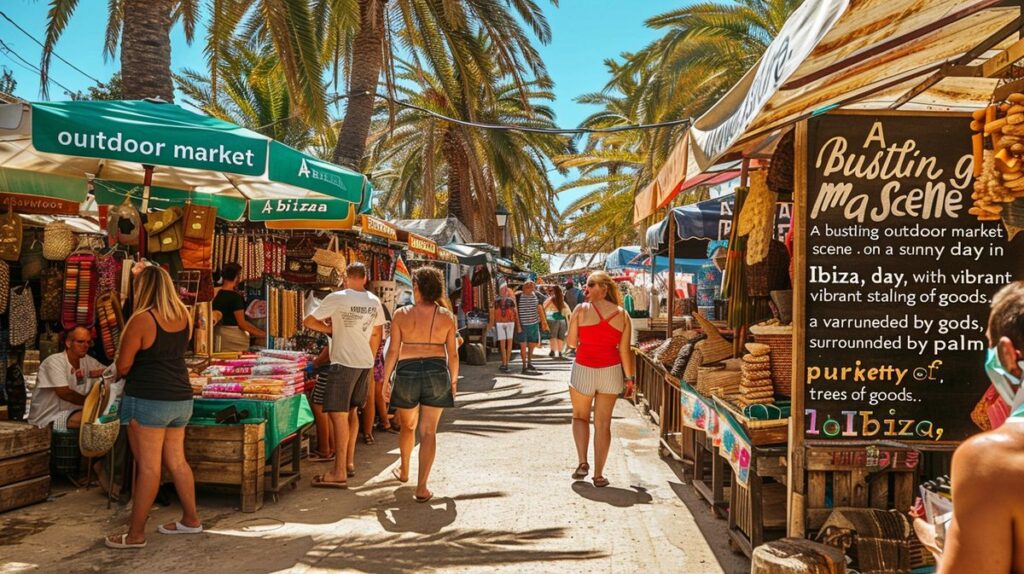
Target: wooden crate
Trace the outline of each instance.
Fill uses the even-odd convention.
[[[901,445],[887,444],[868,444],[860,442],[853,443],[809,444],[806,450],[807,492],[807,526],[810,531],[819,529],[835,508],[843,507],[909,510],[914,500],[915,476],[920,457],[919,451]]]
[[[0,513],[43,501],[48,497],[50,488],[50,475],[41,476],[0,487]]]
[[[787,523],[785,475],[786,469],[784,464],[787,448],[783,447],[753,447],[747,485],[737,482],[735,471],[731,473],[733,485],[730,494],[728,525],[731,546],[750,557],[753,549],[766,541],[785,536]]]
[[[205,484],[239,486],[241,491],[241,511],[254,512],[263,506],[265,453],[264,437],[265,423],[261,422],[257,424],[198,426],[188,426],[186,430],[185,455],[193,471],[196,483]]]
[[[658,452],[663,456],[670,456],[682,462],[685,456],[683,441],[683,431],[681,397],[681,392],[678,380],[667,373],[663,378],[663,398],[659,420],[661,446]]]
[[[0,460],[11,458],[33,453],[49,451],[50,446],[50,429],[41,429],[23,422],[7,421],[0,421]]]
[[[49,454],[46,450],[16,457],[0,460],[0,486],[6,485],[44,476],[49,475]]]

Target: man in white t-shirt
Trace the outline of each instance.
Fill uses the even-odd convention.
[[[347,488],[347,478],[354,475],[354,455],[359,421],[356,410],[366,402],[370,376],[378,348],[381,342],[385,320],[384,310],[376,295],[366,291],[367,273],[364,264],[356,262],[346,268],[345,289],[330,294],[304,320],[305,327],[331,336],[330,365],[327,369],[323,400],[323,410],[331,419],[335,440],[336,457],[332,473],[314,476],[313,487]]]
[[[68,429],[79,428],[81,424],[81,413],[86,396],[91,388],[86,377],[98,377],[102,375],[105,366],[87,354],[92,342],[90,331],[83,327],[76,327],[65,335],[65,351],[47,357],[40,365],[35,389],[33,393],[28,422],[40,428],[52,425],[55,431],[64,431]]]

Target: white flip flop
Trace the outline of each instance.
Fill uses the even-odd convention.
[[[157,529],[159,533],[168,535],[189,534],[197,534],[203,531],[202,525],[195,527],[189,527],[179,522],[175,522],[175,529],[173,530],[166,528],[163,524],[159,525]]]
[[[146,547],[147,543],[146,541],[139,543],[127,543],[127,538],[128,534],[124,533],[118,537],[121,542],[112,542],[109,537],[105,537],[105,545],[110,548],[117,549],[137,549]]]

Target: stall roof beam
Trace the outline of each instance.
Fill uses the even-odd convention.
[[[1024,14],[1005,25],[974,48],[952,62],[953,65],[966,65],[1020,30],[1024,24]],[[926,80],[909,91],[890,106],[890,109],[898,109],[937,84],[947,76],[943,69],[929,76]]]
[[[1008,69],[1015,63],[1024,57],[1024,40],[1019,40],[983,64],[982,65],[982,75],[989,78],[996,77],[1004,72]]]

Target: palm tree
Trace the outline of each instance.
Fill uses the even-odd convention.
[[[518,237],[542,237],[555,228],[557,211],[553,203],[554,193],[548,177],[545,159],[566,150],[567,139],[560,135],[506,130],[479,129],[440,119],[431,113],[469,121],[537,128],[554,128],[554,112],[543,102],[553,100],[549,80],[541,79],[518,85],[508,75],[494,78],[492,84],[445,81],[437,74],[425,70],[413,63],[400,62],[395,88],[401,98],[417,107],[402,107],[391,117],[385,104],[379,105],[371,143],[371,161],[375,164],[374,179],[382,193],[385,212],[402,217],[436,217],[447,205],[447,215],[463,221],[478,240],[497,241],[494,215],[498,201],[511,208],[511,232]]]
[[[278,55],[284,81],[295,99],[296,108],[310,124],[317,125],[326,121],[325,92],[321,76],[323,71],[319,30],[313,17],[325,14],[327,4],[338,7],[321,21],[338,23],[345,11],[343,6],[356,0],[317,0],[316,6],[311,6],[309,0],[206,0],[210,17],[206,49],[213,93],[218,89],[217,73],[221,58],[227,49],[240,22],[248,15],[251,35],[270,40]],[[183,24],[187,43],[191,43],[195,36],[201,4],[198,0],[108,0],[108,19],[104,51],[105,56],[114,57],[120,44],[123,94],[126,99],[160,98],[170,103],[174,98],[171,64],[170,29],[178,21]],[[41,82],[43,98],[47,95],[49,66],[53,51],[78,5],[78,0],[51,0],[41,64]]]
[[[524,97],[527,72],[536,76],[544,76],[544,66],[523,27],[528,26],[542,43],[550,41],[550,29],[541,9],[531,0],[390,0],[358,0],[359,24],[351,45],[347,104],[333,158],[338,163],[359,170],[363,161],[374,110],[378,84],[383,70],[390,91],[393,65],[392,41],[396,37],[426,68],[437,72],[440,80],[446,83],[457,74],[464,80],[475,78],[484,67],[481,52],[474,38],[480,33],[493,45],[494,61],[501,73],[508,75]],[[458,85],[445,85],[449,92],[456,92]]]
[[[124,97],[129,99],[160,98],[168,102],[173,101],[173,87],[171,77],[171,62],[170,29],[178,19],[184,22],[187,41],[192,42],[196,19],[195,3],[188,0],[111,0],[106,40],[105,54],[113,56],[119,40],[122,44],[121,65]],[[48,14],[45,38],[41,64],[41,93],[44,98],[48,96],[49,66],[53,51],[77,5],[78,0],[52,0]]]
[[[647,27],[666,30],[665,35],[635,54],[622,54],[622,62],[606,61],[611,79],[602,93],[582,95],[577,101],[602,106],[600,110],[581,123],[585,127],[610,127],[633,123],[654,123],[698,116],[725,94],[759,58],[801,0],[739,0],[734,3],[705,2],[678,9],[649,19]],[[559,187],[559,193],[580,187],[589,190],[566,209],[564,232],[577,251],[601,251],[638,240],[638,231],[623,214],[631,212],[634,196],[650,183],[685,130],[682,126],[670,128],[591,135],[581,153],[555,158],[560,167],[579,169],[579,177]],[[678,199],[676,203],[690,203],[704,198],[702,190],[697,189]]]
[[[295,103],[290,95],[284,72],[276,52],[270,44],[254,45],[237,39],[229,46],[224,48],[219,58],[216,80],[202,71],[187,69],[174,76],[179,90],[190,104],[210,115],[252,130],[298,149],[314,151],[333,144],[333,139],[328,140],[331,130],[315,130],[298,116]]]

